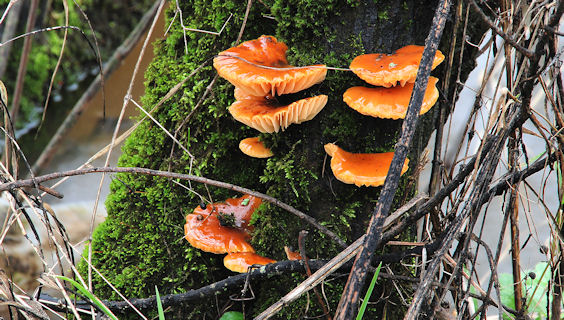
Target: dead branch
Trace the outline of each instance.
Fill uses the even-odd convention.
[[[301,219],[306,221],[340,245],[346,247],[346,243],[330,230],[320,224],[312,217],[288,205],[277,199],[262,193],[228,183],[187,174],[183,174],[143,168],[127,167],[96,167],[92,168],[86,168],[48,174],[29,179],[0,184],[0,192],[5,191],[9,191],[24,187],[34,187],[35,184],[40,184],[44,182],[65,177],[96,173],[131,173],[158,176],[168,178],[193,181],[255,196],[273,204],[297,216]]]

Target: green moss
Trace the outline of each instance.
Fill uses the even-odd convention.
[[[349,242],[364,232],[378,192],[375,188],[358,188],[335,180],[325,159],[324,144],[332,141],[352,152],[391,151],[402,122],[368,118],[345,106],[341,97],[346,88],[363,82],[350,72],[330,71],[325,81],[305,91],[306,95],[327,94],[330,102],[313,120],[297,125],[291,125],[285,132],[259,135],[274,152],[274,157],[265,160],[248,158],[238,151],[238,141],[258,133],[231,119],[226,108],[233,102],[233,86],[219,78],[210,95],[194,110],[215,73],[209,64],[186,82],[182,89],[154,113],[155,119],[176,134],[177,139],[187,147],[194,158],[172,143],[162,130],[150,122],[144,122],[125,143],[119,165],[151,168],[196,174],[264,192],[308,214]],[[230,275],[222,266],[222,256],[204,253],[189,246],[183,238],[184,216],[201,203],[200,195],[208,198],[208,191],[215,202],[237,195],[227,190],[190,183],[191,192],[166,179],[118,174],[112,184],[107,203],[108,218],[95,233],[92,244],[94,265],[127,297],[152,296],[155,284],[163,295],[201,287]],[[303,65],[321,62],[331,66],[347,67],[353,57],[365,51],[360,36],[353,34],[341,41],[328,19],[359,4],[355,1],[265,0],[252,6],[243,40],[256,38],[262,34],[271,34],[287,44],[290,64]],[[181,2],[186,26],[199,29],[218,30],[231,12],[234,16],[220,37],[198,33],[187,33],[187,47],[178,23],[173,23],[166,38],[155,45],[156,56],[146,74],[146,93],[142,102],[146,109],[150,109],[172,88],[203,62],[233,44],[244,16],[245,6],[238,1],[199,1]],[[278,260],[285,260],[284,245],[296,248],[300,230],[309,230],[306,245],[309,256],[317,258],[330,258],[342,249],[327,237],[293,215],[270,204],[262,204],[252,222],[255,227],[252,242],[257,252]],[[255,302],[246,308],[255,314],[286,290],[274,292],[272,287],[259,285]],[[345,278],[339,277],[326,286],[332,309],[336,306]],[[190,309],[196,314],[210,318],[217,317],[215,303],[204,303]],[[118,298],[98,276],[94,278],[96,293],[105,298]],[[268,279],[286,289],[301,281],[302,275]],[[306,305],[304,298],[281,312],[279,318],[292,318]],[[345,48],[339,55],[329,47]],[[86,266],[81,264],[81,271],[86,273]],[[310,41],[322,37],[324,41]]]

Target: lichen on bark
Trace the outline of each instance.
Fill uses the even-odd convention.
[[[239,140],[259,134],[231,118],[226,108],[233,102],[233,86],[219,78],[212,91],[184,126],[178,127],[194,109],[215,73],[209,63],[186,82],[182,89],[156,111],[153,116],[171,132],[177,132],[177,138],[194,156],[193,161],[154,123],[145,120],[125,143],[119,165],[152,168],[199,175],[228,182],[271,195],[310,215],[349,242],[364,232],[380,189],[354,187],[335,180],[325,159],[324,144],[332,141],[352,152],[392,151],[402,121],[375,119],[358,114],[342,102],[342,93],[351,85],[362,85],[362,81],[349,72],[329,70],[326,81],[307,90],[307,95],[326,94],[330,97],[327,106],[312,120],[299,125],[292,125],[284,132],[260,135],[276,154],[267,160],[249,158],[238,151]],[[202,252],[191,247],[183,238],[184,217],[200,204],[199,194],[217,201],[238,195],[225,190],[193,184],[191,193],[168,179],[118,174],[113,181],[107,203],[108,218],[95,232],[92,243],[92,263],[126,297],[142,297],[153,295],[155,285],[162,294],[175,293],[203,286],[231,275],[223,267],[222,256]],[[347,67],[353,57],[366,51],[390,52],[409,43],[422,44],[430,21],[421,14],[433,7],[424,2],[406,1],[391,4],[378,1],[310,0],[264,0],[253,3],[242,40],[254,39],[263,34],[271,34],[287,44],[290,64],[307,65],[321,62],[330,66]],[[181,1],[185,26],[190,28],[219,30],[226,19],[233,14],[231,21],[220,36],[188,32],[186,45],[177,19],[164,39],[155,44],[156,56],[146,74],[144,108],[149,110],[175,85],[215,54],[232,46],[241,26],[246,8],[242,1],[202,1]],[[263,205],[253,220],[255,227],[252,243],[259,253],[278,260],[284,260],[284,244],[296,248],[299,230],[310,231],[306,243],[308,255],[314,258],[332,258],[341,248],[300,219],[272,205]],[[249,304],[252,314],[280,296],[270,281],[268,286],[253,283],[257,296],[254,303]],[[119,298],[99,277],[94,276],[95,293],[104,298]],[[217,317],[215,302],[206,301],[191,309],[193,313]],[[330,303],[333,310],[342,288],[342,278],[327,286]],[[305,302],[303,298],[282,312],[282,318],[302,313]],[[300,274],[276,279],[277,286],[289,288],[303,278]],[[370,29],[377,26],[379,30],[389,25],[403,33],[392,32],[389,36],[379,36]],[[187,318],[179,308],[176,314],[179,318]],[[171,8],[168,20],[175,14]],[[219,296],[220,301],[226,297],[225,293]],[[84,262],[80,269],[86,273]],[[418,21],[417,29],[411,21]],[[412,191],[403,189],[404,195]]]

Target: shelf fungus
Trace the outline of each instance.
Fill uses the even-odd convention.
[[[291,103],[287,105],[282,105],[275,97],[269,96],[262,97],[245,94],[244,92],[238,92],[241,88],[235,88],[235,96],[242,98],[234,103],[229,107],[229,111],[235,119],[263,133],[269,133],[283,131],[291,124],[298,124],[313,119],[323,108],[327,102],[327,96],[323,95],[302,99]]]
[[[251,157],[258,158],[267,158],[272,156],[273,154],[271,150],[265,146],[263,142],[257,137],[250,137],[252,138],[247,138],[240,141],[239,145],[239,149],[245,154]]]
[[[296,67],[289,65],[286,56],[287,46],[272,36],[264,35],[257,39],[244,42],[237,46],[221,52],[214,60],[213,64],[220,76],[252,95],[263,96],[269,94],[273,96],[294,93],[308,88],[324,80],[327,72],[325,65],[318,65],[302,67]]]
[[[377,53],[361,55],[353,59],[350,65],[350,69],[359,77],[368,83],[377,86],[382,86],[388,88],[394,86],[398,83],[403,86],[407,83],[413,83],[415,80],[424,48],[423,46],[409,45],[397,50],[392,54],[381,54]],[[437,50],[432,65],[432,70],[444,60],[444,56],[441,52]]]
[[[261,204],[261,199],[248,195],[246,195],[240,198],[228,199],[223,203],[209,204],[204,208],[197,207],[194,212],[186,216],[185,233],[185,237],[192,246],[204,251],[218,254],[234,252],[255,252],[249,243],[251,227],[248,225],[251,218],[252,214]]]
[[[250,266],[257,265],[264,265],[277,262],[275,260],[264,257],[252,252],[238,252],[236,253],[230,253],[224,257],[224,266],[228,269],[234,272],[245,273],[247,272]]]
[[[348,106],[362,114],[374,117],[394,119],[404,119],[406,114],[414,84],[409,83],[402,87],[400,86],[389,88],[376,87],[378,88],[355,87],[349,88],[343,95],[343,100]],[[421,107],[420,114],[426,113],[437,101],[439,94],[436,84],[438,79],[430,76]]]
[[[326,153],[332,157],[331,162],[331,168],[336,178],[341,181],[348,184],[354,184],[357,186],[379,186],[383,185],[393,158],[393,152],[381,153],[351,153],[344,150],[332,143],[324,145]],[[402,169],[401,174],[405,173],[408,169],[408,159],[406,159]]]

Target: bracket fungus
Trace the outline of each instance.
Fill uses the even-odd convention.
[[[384,88],[380,87],[374,88],[368,88],[359,86],[350,88],[343,94],[343,100],[350,107],[362,114],[380,118],[401,119],[405,118],[413,87],[413,83],[409,83],[402,87],[398,86],[391,88]],[[426,113],[437,101],[439,94],[436,84],[438,79],[430,76],[421,107],[420,115]]]
[[[264,265],[277,262],[275,260],[264,257],[252,252],[238,252],[236,253],[230,253],[224,257],[224,266],[228,269],[234,272],[245,273],[247,272],[249,267],[253,265]]]
[[[267,158],[273,156],[273,154],[271,150],[265,146],[263,142],[257,137],[250,137],[252,138],[247,138],[240,141],[239,146],[240,150],[245,154],[251,157],[258,158]]]
[[[407,83],[413,83],[415,80],[424,48],[423,46],[409,45],[395,51],[393,54],[384,54],[374,53],[361,55],[353,59],[350,65],[350,69],[359,77],[372,85],[381,86],[388,88],[394,86],[399,82],[402,87]],[[432,70],[444,60],[444,55],[437,49],[433,62]]]
[[[324,147],[327,154],[332,157],[331,162],[331,168],[336,178],[341,181],[348,184],[354,184],[357,186],[379,186],[383,185],[393,158],[393,152],[379,153],[351,153],[344,150],[332,143],[328,143]],[[406,159],[402,169],[401,174],[405,173],[408,169],[408,159]]]
[[[325,65],[318,65],[303,67],[294,67],[288,64],[286,56],[287,46],[272,36],[264,35],[257,39],[244,42],[237,46],[221,52],[214,60],[213,64],[220,76],[226,79],[234,85],[253,95],[262,96],[269,94],[273,96],[294,93],[305,89],[324,80],[327,72]]]
[[[250,95],[240,92],[241,88],[235,88],[235,96],[243,99],[238,100],[229,107],[229,111],[234,118],[239,121],[263,133],[271,133],[285,130],[289,125],[294,123],[298,124],[313,119],[323,108],[326,105],[328,97],[323,95],[302,99],[285,106],[280,104],[277,99],[271,96],[256,96]]]
[[[248,195],[234,199],[227,199],[224,203],[208,204],[204,210],[198,206],[193,213],[186,215],[185,233],[185,237],[192,246],[204,251],[219,254],[233,252],[254,252],[252,246],[247,242],[250,238],[249,232],[250,228],[248,224],[251,218],[252,214],[261,204],[261,199]],[[221,214],[228,214],[233,216],[235,226],[223,226],[218,217]]]

